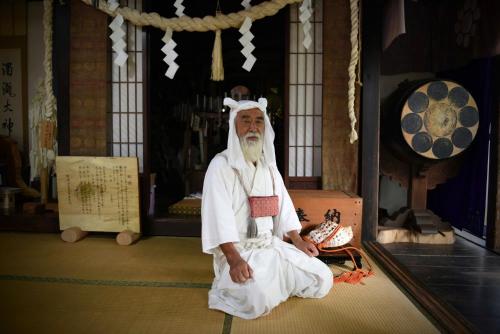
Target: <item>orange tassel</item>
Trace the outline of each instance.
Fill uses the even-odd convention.
[[[365,271],[358,269],[356,269],[356,270],[348,272],[344,272],[344,273],[338,276],[334,277],[334,283],[339,283],[343,282],[351,284],[356,284],[361,282],[363,278],[375,275],[373,271]]]

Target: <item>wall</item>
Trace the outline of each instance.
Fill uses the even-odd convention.
[[[358,179],[359,161],[358,156],[359,140],[353,144],[349,143],[350,121],[348,117],[347,96],[348,82],[349,78],[347,69],[350,62],[351,45],[350,40],[351,25],[350,20],[350,9],[348,0],[336,0],[334,1],[324,1],[324,24],[323,29],[324,35],[323,48],[324,52],[323,67],[323,119],[322,144],[323,150],[322,185],[323,189],[332,190],[341,190],[353,193],[358,193]],[[359,112],[360,90],[358,85],[356,91],[355,109],[358,122],[356,126],[359,134]]]
[[[70,12],[70,110],[70,155],[84,155],[107,156],[106,139],[106,118],[110,95],[108,80],[109,67],[108,28],[108,15],[85,4],[79,0],[72,0]]]

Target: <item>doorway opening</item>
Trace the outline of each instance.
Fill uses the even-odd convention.
[[[207,167],[213,157],[226,148],[229,110],[223,106],[223,98],[239,90],[241,99],[257,99],[262,96],[268,98],[268,107],[267,111],[276,134],[275,143],[278,167],[282,172],[284,163],[284,136],[283,121],[286,55],[286,34],[287,10],[281,10],[276,15],[264,18],[253,23],[251,30],[255,49],[252,54],[258,59],[249,73],[241,67],[246,59],[240,52],[242,47],[238,40],[242,36],[237,29],[227,29],[222,31],[222,50],[224,70],[224,80],[217,82],[210,80],[211,72],[212,52],[215,36],[215,32],[174,32],[172,37],[176,44],[175,51],[179,54],[175,61],[180,66],[173,79],[166,77],[167,66],[163,61],[164,54],[160,51],[164,44],[161,40],[164,32],[155,28],[149,31],[150,121],[150,157],[151,173],[155,173],[155,216],[165,217],[170,214],[169,207],[189,196],[196,197],[201,195],[204,175]],[[217,3],[225,14],[242,10],[241,4],[230,0],[208,1],[190,1],[184,13],[192,17],[201,17],[215,14]],[[169,3],[151,1],[149,12],[156,12],[164,17],[175,17],[175,8]],[[254,5],[263,1],[255,1]]]

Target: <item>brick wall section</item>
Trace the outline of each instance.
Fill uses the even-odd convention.
[[[70,55],[70,155],[107,156],[106,144],[107,124],[106,121],[109,95],[108,73],[109,53],[107,45],[108,41],[108,16],[101,12],[83,3],[79,0],[71,0]]]
[[[351,50],[350,37],[351,24],[350,19],[350,9],[348,0],[334,0],[332,1],[324,1],[324,9],[323,46],[324,50],[323,67],[323,142],[323,158],[322,177],[323,189],[332,190],[341,190],[357,194],[359,165],[358,156],[358,146],[359,141],[351,145],[349,141],[350,127],[350,121],[348,115],[347,99],[348,79],[348,68]],[[358,86],[356,94],[355,112],[359,121],[359,109],[360,91]]]

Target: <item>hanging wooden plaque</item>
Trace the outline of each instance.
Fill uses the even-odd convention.
[[[54,122],[46,120],[40,122],[40,139],[41,147],[44,148],[51,149],[53,148],[54,132]]]

